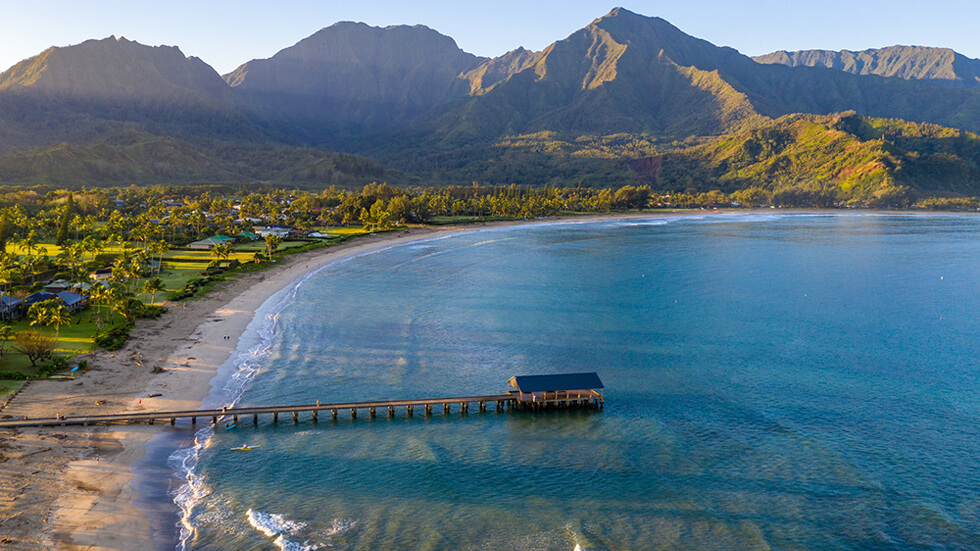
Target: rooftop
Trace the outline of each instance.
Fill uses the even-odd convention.
[[[604,387],[596,372],[584,373],[516,376],[511,378],[507,383],[522,392],[562,391],[567,390],[600,389]]]

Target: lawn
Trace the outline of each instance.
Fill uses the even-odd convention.
[[[6,400],[9,395],[22,387],[25,381],[21,380],[0,379],[0,402]]]

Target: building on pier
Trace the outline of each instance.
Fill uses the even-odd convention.
[[[534,409],[540,407],[576,405],[586,402],[602,407],[604,402],[603,391],[603,383],[595,372],[583,373],[515,376],[508,380],[508,393],[515,395],[516,405],[520,408],[530,407]]]

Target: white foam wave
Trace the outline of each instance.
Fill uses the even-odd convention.
[[[306,524],[301,522],[293,521],[286,519],[284,515],[280,514],[267,513],[249,509],[246,514],[249,524],[267,536],[272,537],[286,535],[293,535],[306,526]]]
[[[307,526],[306,523],[288,520],[284,515],[256,511],[249,509],[246,515],[250,525],[268,537],[274,537],[273,544],[283,551],[314,551],[323,547],[307,541],[298,542],[287,538],[296,535]],[[334,527],[331,532],[339,526],[338,522],[344,522],[334,520]]]
[[[175,451],[168,459],[170,466],[175,469],[184,482],[175,493],[174,501],[180,513],[178,522],[179,536],[177,549],[184,551],[188,543],[194,534],[194,526],[191,518],[191,514],[196,504],[206,497],[210,492],[209,488],[197,473],[196,468],[200,458],[200,454],[206,444],[214,433],[212,426],[208,426],[195,433],[195,441],[193,446]]]
[[[273,296],[257,310],[255,318],[250,322],[239,342],[238,350],[231,360],[234,368],[218,395],[208,400],[215,409],[237,404],[253,379],[259,374],[268,357],[272,354],[279,329],[279,318],[284,309],[294,302],[298,289],[317,273],[331,266],[344,263],[354,258],[376,253],[399,245],[395,245],[384,248],[338,259],[306,274]],[[179,511],[179,539],[176,547],[177,551],[186,551],[196,531],[194,509],[211,491],[197,471],[202,451],[209,445],[214,433],[214,426],[209,424],[196,433],[194,443],[191,447],[177,450],[168,458],[168,462],[183,482],[174,494],[174,501]],[[317,549],[303,546],[289,549]],[[290,546],[294,543],[286,541]]]
[[[321,534],[327,538],[343,534],[355,526],[356,521],[344,519],[334,519],[330,528],[329,528]]]
[[[238,351],[232,360],[234,369],[216,399],[213,407],[232,406],[238,402],[251,381],[260,371],[267,357],[272,353],[280,315],[283,309],[293,301],[297,287],[310,276],[306,276],[273,298],[277,298],[268,309],[264,304],[256,316],[247,328],[240,342]],[[186,551],[195,533],[194,509],[211,492],[197,471],[202,452],[209,444],[214,434],[214,426],[209,424],[196,433],[194,443],[191,447],[176,450],[170,457],[168,462],[183,482],[174,495],[174,501],[179,511],[179,537],[177,547],[178,551]]]
[[[656,226],[660,226],[668,224],[669,220],[665,218],[659,218],[657,219],[647,219],[639,220],[623,221],[616,223],[615,226],[620,227],[637,227]]]
[[[321,548],[319,546],[306,542],[301,543],[288,540],[281,535],[272,542],[281,550],[284,551],[314,551]]]

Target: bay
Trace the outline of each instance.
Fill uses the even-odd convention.
[[[264,346],[252,351],[253,374],[239,402],[254,405],[502,393],[511,375],[597,371],[605,384],[606,407],[602,412],[482,413],[368,418],[250,424],[211,435],[194,469],[199,493],[186,515],[194,533],[181,545],[200,550],[276,549],[617,549],[970,549],[980,540],[980,363],[978,359],[980,218],[966,215],[736,213],[500,227],[410,244],[332,265],[308,278],[276,307]],[[263,446],[247,454],[229,450],[243,444]]]

